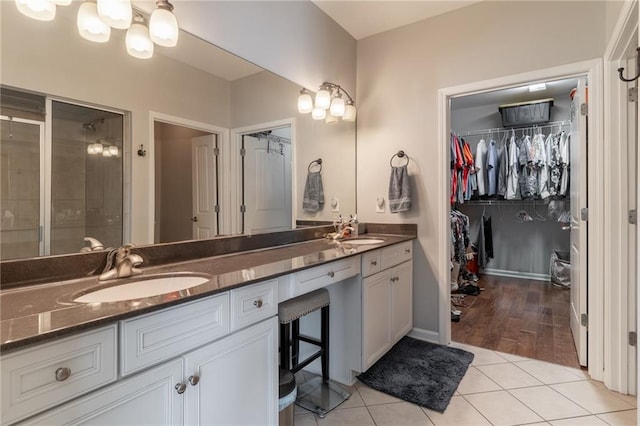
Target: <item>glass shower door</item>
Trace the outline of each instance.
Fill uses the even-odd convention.
[[[31,120],[0,116],[0,260],[39,256],[44,254],[43,228],[44,218],[44,159],[45,123]]]

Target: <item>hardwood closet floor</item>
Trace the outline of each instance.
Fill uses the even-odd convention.
[[[469,306],[456,307],[462,312],[460,322],[452,322],[452,341],[573,367],[580,368],[569,323],[570,303],[570,289],[555,287],[549,282],[483,275],[477,285],[486,289],[477,296],[466,295],[461,301]]]

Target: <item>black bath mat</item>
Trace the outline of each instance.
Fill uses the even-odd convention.
[[[453,395],[474,357],[472,353],[456,348],[436,344],[408,337],[404,337],[386,354],[369,369],[358,376],[359,380],[370,387],[393,396],[442,413],[448,405]]]

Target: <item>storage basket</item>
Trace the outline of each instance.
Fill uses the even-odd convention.
[[[570,252],[553,251],[551,256],[550,265],[550,270],[551,282],[555,285],[563,287],[570,287],[571,281]]]
[[[499,111],[501,115],[503,127],[513,127],[526,126],[550,122],[550,114],[553,103],[553,98],[520,103],[507,104],[499,106]]]

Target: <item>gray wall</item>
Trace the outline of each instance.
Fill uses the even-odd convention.
[[[438,138],[438,89],[601,57],[605,47],[605,2],[537,2],[533,1],[505,2],[483,1],[468,7],[358,41],[358,91],[361,103],[358,121],[358,214],[363,221],[418,223],[418,238],[414,252],[414,325],[429,332],[438,333],[438,276],[445,273],[449,263],[439,255],[439,213],[447,209],[448,200],[440,195],[439,177],[447,166],[434,161],[439,144],[448,143]],[[409,214],[375,214],[375,199],[378,194],[385,194],[388,183],[388,162],[390,154],[402,148],[413,158],[408,168],[413,178],[414,208]],[[554,31],[540,30],[543,22],[545,27]]]

